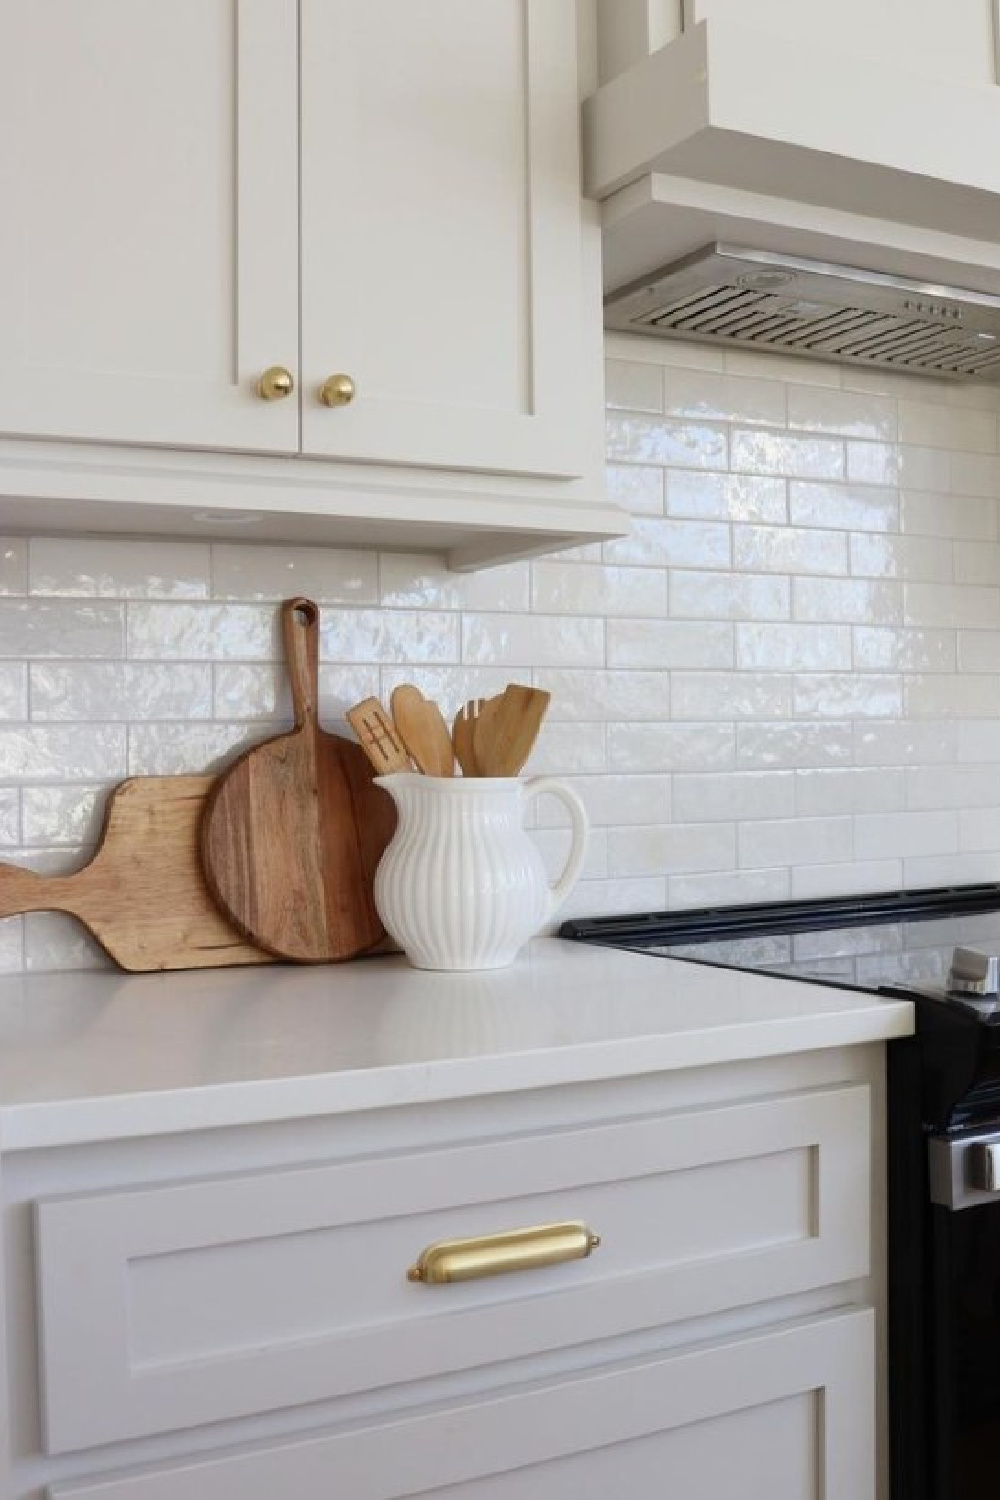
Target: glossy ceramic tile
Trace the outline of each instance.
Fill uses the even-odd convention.
[[[532,569],[531,608],[541,614],[627,616],[662,616],[666,613],[667,595],[667,574],[660,569],[599,564],[584,564],[538,561]]]
[[[120,541],[112,538],[100,539],[37,537],[30,541],[28,574],[29,590],[33,595],[106,597],[120,599],[205,599],[211,592],[210,548],[208,543]]]
[[[661,515],[664,510],[664,495],[666,471],[658,467],[620,464],[607,464],[606,469],[606,491],[609,501],[621,505],[634,515]]]
[[[787,577],[774,577],[739,574],[715,574],[698,570],[678,571],[672,573],[669,580],[669,613],[675,617],[693,620],[783,620],[789,618],[791,611],[791,580]]]
[[[124,628],[125,608],[120,604],[91,604],[68,600],[0,598],[0,659],[22,659],[40,657],[65,657],[81,659],[96,657],[121,657],[124,653]]]
[[[827,388],[791,386],[788,391],[787,406],[789,428],[824,434],[891,442],[896,440],[898,433],[897,402],[888,398]]]
[[[735,664],[734,627],[729,623],[646,620],[612,619],[608,621],[608,665],[612,668],[732,668]]]
[[[604,544],[603,554],[606,561],[614,563],[628,563],[650,567],[729,568],[731,560],[730,526],[706,521],[637,518],[633,522],[628,536]]]
[[[735,568],[742,573],[773,572],[788,574],[824,574],[843,575],[848,572],[848,538],[840,532],[784,527],[763,527],[738,525],[733,527]]]
[[[679,469],[666,470],[666,511],[669,516],[765,523],[772,525],[783,525],[788,517],[786,481],[780,478],[747,475],[710,473]]]
[[[0,539],[0,848],[34,868],[71,869],[95,840],[106,789],[127,774],[203,772],[292,722],[276,602],[299,592],[323,605],[320,707],[324,724],[341,732],[348,704],[411,680],[451,715],[469,697],[494,695],[513,679],[549,689],[553,702],[526,772],[569,777],[586,800],[594,827],[583,876],[562,914],[593,914],[871,890],[945,879],[1000,878],[1000,393],[776,357],[611,335],[608,340],[608,494],[633,515],[628,538],[472,574],[451,574],[438,556],[361,550],[68,538]],[[41,914],[0,922],[0,970],[104,965],[103,956],[71,920]],[[568,837],[561,805],[545,797],[527,819],[551,875],[563,861]]]
[[[872,532],[896,532],[899,522],[899,496],[895,489],[860,484],[838,485],[793,480],[789,485],[789,517],[793,526]]]
[[[254,546],[216,543],[211,546],[212,592],[215,599],[241,601],[274,601],[299,595],[330,604],[374,604],[378,599],[378,555],[373,552],[327,548]]]
[[[0,536],[0,595],[21,595],[27,592],[27,570],[28,542],[23,538]]]

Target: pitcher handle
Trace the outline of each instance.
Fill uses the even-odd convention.
[[[546,776],[530,778],[521,785],[525,799],[548,793],[558,798],[569,811],[571,823],[571,844],[566,863],[559,877],[550,887],[550,903],[547,917],[551,917],[567,897],[579,876],[585,856],[589,822],[584,805],[577,793],[557,778]]]

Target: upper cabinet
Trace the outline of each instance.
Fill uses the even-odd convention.
[[[457,566],[471,566],[621,533],[624,518],[603,500],[599,234],[593,208],[581,199],[579,153],[580,36],[576,0],[420,0],[170,0],[0,0],[0,184],[7,228],[0,238],[0,515],[6,525],[228,535],[235,524],[246,539],[336,541],[447,548]]]
[[[613,289],[716,241],[1000,294],[1000,157],[992,146],[1000,132],[998,0],[965,0],[954,6],[931,0],[718,0],[599,0],[603,82],[584,105],[585,186],[604,203],[605,287]]]
[[[294,453],[298,446],[297,402],[262,402],[255,396],[256,379],[268,364],[296,366],[298,357],[297,28],[294,0],[30,0],[0,0],[0,193],[6,226],[0,238],[0,433]]]

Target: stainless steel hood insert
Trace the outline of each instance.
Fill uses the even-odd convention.
[[[950,287],[929,285],[848,267],[715,243],[608,295],[605,301],[605,327],[652,336],[755,349],[954,379],[971,379],[1000,384],[1000,297]]]

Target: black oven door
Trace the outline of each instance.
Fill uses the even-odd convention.
[[[927,1271],[932,1474],[930,1489],[933,1500],[975,1500],[1000,1493],[1000,1130],[989,1134],[930,1139],[931,1231]]]

